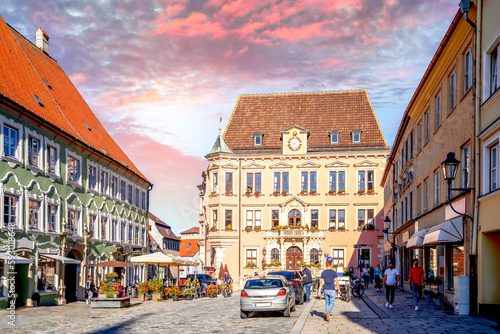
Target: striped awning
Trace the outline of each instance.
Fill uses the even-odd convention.
[[[418,248],[423,247],[424,243],[424,238],[427,233],[429,230],[430,229],[425,229],[416,233],[411,237],[408,239],[406,247],[407,249],[410,248]]]
[[[431,228],[427,233],[424,238],[423,245],[428,245],[446,243],[450,243],[459,242],[463,241],[463,221],[462,217],[458,217],[450,220],[446,221]]]

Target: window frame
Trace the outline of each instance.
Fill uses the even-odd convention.
[[[483,149],[482,173],[483,175],[482,185],[483,191],[483,195],[493,191],[500,189],[500,168],[499,170],[500,162],[500,131],[496,133],[483,143],[482,149]],[[493,153],[496,149],[496,156],[492,157]],[[493,186],[496,185],[496,188]]]
[[[464,96],[472,87],[473,67],[472,68],[473,62],[472,47],[469,47],[466,51],[463,58],[464,64],[463,62],[464,66],[463,76],[464,76],[463,85],[464,89],[463,92]]]
[[[471,163],[470,144],[466,144],[466,145],[462,147],[461,153],[462,157],[461,166],[461,182],[462,188],[468,188],[470,185],[470,176],[471,178],[470,171]]]
[[[224,174],[224,187],[225,193],[226,195],[230,195],[234,194],[234,173],[232,172],[227,172],[227,170]]]
[[[110,179],[111,175],[110,170],[102,166],[100,166],[99,171],[99,193],[106,196],[109,195],[110,191],[109,192],[110,186]]]
[[[82,156],[77,154],[74,152],[70,150],[66,149],[66,182],[74,187],[82,187]],[[70,165],[69,161],[70,158],[77,162],[77,175],[76,180],[70,179]]]
[[[7,214],[9,218],[14,218],[13,219],[14,223],[13,229],[21,229],[21,222],[20,215],[22,211],[22,191],[15,191],[13,192],[4,190],[3,195],[2,212],[2,216],[3,221],[2,226],[4,228],[11,228],[12,224],[11,219],[7,222],[5,220]],[[9,201],[9,210],[6,209],[6,197],[13,199],[15,199],[15,206],[13,210],[12,209],[11,201]]]
[[[310,226],[312,230],[315,225],[315,229],[319,229],[319,209],[311,209],[310,212],[310,221],[311,219]],[[315,219],[313,215],[315,213],[316,215]]]
[[[43,217],[42,203],[42,199],[32,195],[28,195],[27,202],[27,216],[26,223],[27,221],[26,231],[36,231],[43,232],[44,230],[43,222],[42,218]],[[37,204],[37,211],[32,216],[32,204]],[[36,220],[36,226],[32,226],[32,219]]]
[[[97,193],[99,188],[99,181],[98,177],[99,165],[89,159],[87,161],[87,191]],[[93,183],[91,179],[91,168],[94,172],[93,179],[94,177]]]
[[[427,212],[429,209],[429,177],[425,178],[423,182],[424,184],[424,191],[423,197],[424,195],[423,208],[423,212]]]
[[[248,265],[251,263],[252,264],[256,267],[258,264],[258,250],[254,248],[246,248],[245,251],[245,264]]]
[[[436,95],[435,100],[435,130],[436,130],[441,126],[442,122],[442,110],[441,93],[440,93]]]
[[[218,194],[218,184],[219,186],[218,172],[213,172],[212,175],[212,191],[214,194]]]
[[[21,166],[24,162],[22,154],[22,141],[24,133],[24,128],[22,124],[14,121],[5,117],[0,115],[1,125],[1,133],[0,131],[2,145],[1,150],[2,157],[6,160],[14,163]],[[5,149],[5,126],[13,130],[17,131],[16,145],[14,149],[14,155],[6,154]]]
[[[233,210],[227,209],[226,209],[224,213],[224,226],[227,231],[228,228],[229,230],[228,225],[232,226],[230,230],[234,230],[233,221]],[[229,213],[229,218],[228,216]]]
[[[66,228],[68,231],[68,235],[73,236],[80,236],[82,235],[81,230],[81,209],[70,206],[69,205],[66,211],[67,211],[67,223]],[[70,214],[74,214],[76,215],[75,220],[74,222],[76,226],[73,226],[69,223],[73,221],[72,220]]]
[[[449,113],[450,113],[455,109],[457,105],[456,86],[456,70],[453,70],[451,74],[449,76]]]
[[[42,172],[43,158],[44,154],[43,149],[44,146],[43,141],[43,137],[35,131],[32,131],[26,128],[26,144],[25,142],[26,148],[26,167],[35,171],[36,172]],[[30,141],[37,140],[36,157],[37,162],[31,162],[35,156],[33,153],[33,148],[31,144],[30,145]]]
[[[51,200],[48,199],[46,205],[46,216],[47,218],[45,230],[47,233],[51,233],[58,234],[59,232],[60,218],[59,211],[60,207],[58,202]],[[52,230],[50,226],[51,224],[51,213],[52,215],[51,208],[53,207],[55,208],[54,219],[54,229]]]
[[[52,176],[58,178],[60,177],[60,145],[49,139],[45,138],[44,142],[45,154],[45,173],[50,176]],[[51,171],[51,159],[51,149],[55,149],[54,160],[54,171]]]

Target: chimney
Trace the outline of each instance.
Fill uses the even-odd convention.
[[[38,28],[38,29],[36,32],[36,46],[41,49],[44,53],[48,54],[49,38],[48,34],[40,28]]]

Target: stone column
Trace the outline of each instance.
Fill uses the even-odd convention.
[[[66,304],[65,293],[65,286],[64,282],[65,274],[65,264],[61,262],[60,265],[60,276],[59,274],[60,279],[58,295],[58,305],[64,305]],[[62,220],[61,247],[61,256],[64,256],[67,247],[66,236],[67,236],[66,223],[64,217]]]

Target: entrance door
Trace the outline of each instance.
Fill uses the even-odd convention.
[[[303,258],[303,256],[302,252],[300,248],[293,246],[295,247],[290,247],[287,251],[286,257],[287,265],[287,269],[298,269],[299,267],[299,262],[302,262]]]
[[[15,273],[16,271],[15,278],[15,292],[17,295],[15,303],[16,308],[26,305],[28,297],[29,283],[28,275],[29,265],[27,264],[19,264],[15,266]],[[10,283],[9,284],[9,290],[10,288]]]
[[[77,299],[77,265],[75,264],[65,264],[65,270],[64,277],[66,289],[65,292],[65,298],[67,303],[71,302],[75,302]]]

